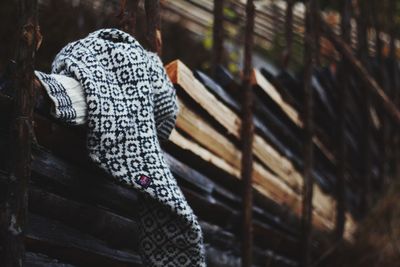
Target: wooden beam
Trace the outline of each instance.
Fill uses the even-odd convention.
[[[189,140],[181,135],[180,133],[175,130],[173,130],[170,136],[169,140],[182,149],[190,151],[195,154],[201,158],[205,161],[210,163],[231,175],[238,178],[240,174],[240,170],[237,168],[235,168],[231,165],[224,159],[217,156],[212,153],[198,144]],[[213,140],[213,144],[220,144]]]
[[[199,222],[204,232],[204,238],[206,243],[213,244],[224,244],[226,243],[233,244],[229,247],[234,247],[239,246],[235,236],[231,233],[220,227],[204,222]],[[264,253],[259,252],[265,252],[264,248],[260,251],[260,249],[256,247],[255,251],[255,260],[258,262],[270,262],[274,266],[291,267],[295,266],[294,259],[288,258],[284,252],[277,252],[280,254],[270,253],[272,254]],[[210,266],[238,266],[239,260],[239,256],[236,262],[231,262],[232,258],[228,255],[233,253],[230,251],[219,251],[215,249],[207,250],[210,262],[209,263]],[[290,246],[290,248],[283,248],[283,246],[280,246],[282,249],[294,252],[295,247]],[[264,241],[269,242],[269,238],[266,238],[263,236]],[[264,234],[268,236],[268,232]],[[276,243],[279,244],[279,241]]]
[[[61,159],[53,154],[58,151],[51,153],[37,148],[34,152],[34,160],[32,166],[32,179],[38,186],[51,188],[52,192],[57,193],[64,196],[68,196],[72,199],[78,200],[87,203],[101,205],[111,210],[115,213],[126,218],[135,219],[138,212],[135,206],[129,203],[136,203],[138,197],[136,192],[128,188],[116,185],[111,179],[108,180],[103,172],[97,172],[88,166],[81,166]],[[73,141],[74,146],[77,146],[77,142]],[[91,187],[91,191],[86,189]],[[98,181],[101,177],[101,182]]]
[[[49,218],[60,221],[84,233],[87,233],[101,240],[105,241],[114,248],[122,248],[136,250],[138,249],[138,228],[136,221],[118,215],[112,212],[94,205],[90,205],[82,201],[72,200],[66,198],[55,194],[33,185],[30,185],[29,205],[30,212]]]
[[[37,0],[18,0],[19,16],[19,42],[16,49],[16,68],[14,84],[16,93],[14,121],[11,135],[12,139],[12,151],[11,155],[12,159],[5,202],[1,203],[0,216],[0,262],[6,267],[22,266],[25,261],[25,251],[24,236],[27,217],[28,197],[28,185],[31,173],[31,144],[33,136],[32,122],[33,118],[34,98],[33,81],[34,59],[38,41],[37,4]]]
[[[29,224],[27,228],[26,238],[27,248],[31,251],[39,251],[52,257],[57,258],[70,263],[82,266],[114,266],[118,267],[133,266],[142,266],[140,256],[133,252],[128,250],[119,250],[112,248],[106,243],[93,237],[88,234],[79,231],[62,223],[34,214],[29,214]]]
[[[256,69],[254,69],[253,72],[252,79],[253,85],[257,85],[258,86],[275,102],[290,119],[295,124],[299,127],[302,128],[304,127],[304,124],[301,118],[296,109],[292,107],[289,103],[286,102],[276,88]]]
[[[229,231],[236,236],[240,236],[241,228],[240,224],[235,223],[232,226],[232,222],[236,222],[240,221],[241,213],[237,210],[225,205],[218,201],[210,201],[209,198],[199,195],[189,189],[183,188],[183,192],[187,198],[195,213],[199,215],[200,218],[210,223],[214,223],[215,227],[226,229],[232,228]],[[255,245],[255,247],[272,250],[276,253],[284,255],[290,258],[294,258],[299,255],[296,250],[297,240],[274,229],[267,224],[254,219],[255,235],[263,239],[257,238]],[[203,229],[205,236],[205,241],[209,240],[209,235],[215,233],[209,233],[205,231],[209,229]],[[237,246],[237,250],[239,253],[239,246]],[[266,237],[269,237],[268,241],[266,241]]]
[[[33,267],[37,266],[46,267],[77,267],[77,265],[73,265],[59,261],[58,259],[51,258],[41,253],[37,253],[27,252],[26,255],[26,265],[29,266]]]

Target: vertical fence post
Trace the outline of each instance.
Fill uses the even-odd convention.
[[[399,70],[397,63],[396,40],[396,12],[397,8],[396,4],[397,0],[390,0],[389,9],[390,14],[389,15],[390,39],[390,56],[389,54],[391,64],[390,69],[391,75],[391,88],[393,95],[395,105],[400,106],[399,77],[398,78]],[[393,151],[393,177],[398,178],[400,174],[400,132],[398,127],[393,127],[392,139]]]
[[[242,114],[241,141],[241,150],[242,154],[241,165],[241,177],[243,184],[243,213],[242,246],[242,267],[248,267],[252,266],[253,242],[252,210],[253,200],[252,175],[253,169],[253,153],[252,153],[254,129],[253,120],[253,113],[252,109],[253,105],[253,95],[251,83],[252,65],[252,60],[253,38],[255,10],[253,0],[247,0],[246,9],[246,20],[245,35],[243,76],[242,87],[243,91]]]
[[[130,23],[131,33],[133,36],[136,32],[136,27],[138,15],[138,5],[140,0],[131,0],[132,2],[132,7],[130,9]]]
[[[361,155],[362,167],[360,181],[361,179],[361,197],[360,208],[363,213],[365,213],[370,205],[370,197],[371,163],[370,147],[371,131],[371,118],[370,114],[371,102],[371,94],[367,87],[362,85],[362,118],[363,116],[362,128],[364,132],[361,142]],[[369,16],[368,7],[369,1],[358,1],[357,16],[357,24],[358,46],[358,55],[364,65],[369,69],[368,58],[369,46],[368,48],[367,27],[367,23]]]
[[[224,19],[223,12],[224,0],[214,0],[214,9],[213,32],[213,44],[212,67],[212,74],[215,79],[216,74],[216,70],[218,65],[222,64],[223,56],[223,43],[224,39],[223,24],[223,17]]]
[[[286,47],[283,54],[282,62],[282,66],[283,68],[287,68],[288,64],[289,64],[292,52],[293,34],[293,12],[294,0],[288,0],[286,1],[287,5],[286,7],[285,24],[285,31]]]
[[[127,0],[120,0],[120,3],[119,8],[120,6],[119,12],[116,16],[119,21],[118,20],[119,28],[122,30],[126,32],[128,32],[129,29],[127,24],[126,13],[126,8]]]
[[[316,18],[318,10],[316,0],[306,0],[306,15],[305,20],[306,29],[304,43],[305,47],[304,62],[305,67],[304,80],[304,120],[305,124],[304,131],[304,166],[303,173],[304,179],[303,194],[302,217],[301,262],[301,267],[308,267],[311,263],[311,245],[312,223],[312,217],[313,207],[312,203],[313,197],[313,190],[314,180],[312,175],[313,155],[313,137],[314,133],[313,110],[313,96],[312,79],[313,71],[317,58],[318,39],[317,30],[317,23]]]
[[[160,57],[162,52],[162,45],[161,26],[160,5],[159,0],[146,0],[145,3],[146,18],[147,40],[150,46],[150,50],[157,53]]]
[[[137,15],[138,5],[140,0],[129,0],[127,3],[127,0],[120,0],[120,8],[119,12],[116,17],[118,18],[119,22],[119,28],[124,31],[132,35],[134,35],[136,31],[136,27]]]
[[[372,24],[375,29],[376,35],[376,57],[379,68],[378,81],[385,92],[390,98],[391,95],[389,81],[387,74],[386,61],[383,54],[383,43],[380,37],[380,33],[384,25],[382,19],[380,15],[388,10],[381,7],[382,3],[378,3],[377,1],[372,1],[372,10],[375,10],[371,14]],[[381,173],[380,172],[381,184],[386,185],[388,181],[390,170],[390,164],[392,159],[391,150],[392,150],[390,142],[391,125],[391,121],[389,116],[385,111],[382,115],[382,125],[380,129],[382,136],[381,140],[382,148]]]
[[[336,186],[337,198],[336,224],[335,229],[335,236],[336,240],[341,240],[343,236],[345,224],[345,185],[346,163],[346,144],[345,139],[346,121],[345,117],[346,101],[346,92],[349,88],[349,78],[350,70],[348,67],[348,62],[343,58],[340,63],[338,85],[338,147],[337,158],[338,162],[337,171],[337,182]],[[344,0],[341,18],[341,31],[343,40],[349,45],[351,45],[351,10],[352,0]]]
[[[15,105],[15,115],[11,138],[12,160],[9,178],[7,188],[7,192],[5,206],[1,207],[0,222],[0,246],[0,258],[1,266],[8,267],[23,266],[25,261],[25,246],[24,242],[25,228],[27,218],[28,198],[28,187],[31,171],[31,143],[33,130],[32,126],[34,99],[33,74],[37,32],[37,0],[19,0],[19,17],[21,22],[20,29],[19,42],[17,46],[16,61],[16,73],[14,85],[16,90]]]

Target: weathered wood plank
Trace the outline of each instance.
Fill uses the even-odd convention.
[[[235,256],[240,254],[238,250],[239,246],[237,238],[231,233],[217,226],[209,224],[205,222],[200,222],[202,228],[204,232],[204,236],[206,244],[208,254],[207,259],[208,266],[240,266],[240,261],[237,261],[238,256],[236,257],[229,256],[229,254]],[[274,253],[269,250],[260,249],[258,246],[254,250],[254,265],[264,266],[265,262],[270,262],[274,266],[297,266],[295,260],[285,255]],[[213,246],[209,248],[208,244],[212,244]]]
[[[38,215],[33,214],[29,214],[29,224],[27,228],[26,238],[27,250],[34,252],[40,252],[48,255],[74,264],[88,266],[119,266],[123,267],[132,266],[140,266],[142,262],[136,253],[129,251],[112,249],[103,242],[94,238],[89,235],[73,229],[57,221],[48,219]]]
[[[86,170],[75,165],[64,161],[45,151],[36,150],[34,154],[34,160],[32,165],[33,175],[32,179],[37,185],[51,188],[52,191],[58,193],[62,196],[69,196],[73,195],[76,200],[99,205],[110,208],[115,212],[123,216],[130,218],[134,218],[137,213],[136,206],[129,203],[137,203],[137,195],[136,191],[117,185],[110,180],[105,179],[105,175],[100,172]]]
[[[176,130],[173,130],[170,136],[170,140],[175,144],[182,149],[187,150],[198,156],[205,161],[215,166],[229,174],[235,177],[239,177],[240,173],[238,169],[233,167],[226,160],[222,158],[217,156],[209,151],[198,144],[186,138],[182,135]]]
[[[27,252],[25,258],[26,256],[26,261],[25,266],[28,267],[78,267],[75,265],[76,266],[66,263],[64,263],[56,259],[52,258],[49,257],[43,254],[37,253]]]
[[[101,208],[91,205],[62,197],[35,186],[31,185],[29,197],[29,210],[34,213],[48,218],[57,220],[80,231],[91,235],[108,243],[111,247],[119,249],[128,249],[137,250],[137,224],[134,220],[123,217]],[[136,203],[130,203],[130,205],[136,205]]]
[[[183,190],[195,212],[199,217],[208,222],[215,224],[214,228],[222,229],[222,228],[231,232],[238,237],[241,231],[240,223],[240,210],[233,210],[225,205],[217,202],[213,203],[207,199],[187,189],[183,189]],[[297,250],[298,243],[296,239],[290,236],[284,235],[274,229],[269,225],[256,220],[253,225],[255,230],[254,234],[256,238],[255,241],[255,245],[259,248],[271,250],[278,254],[283,255],[289,258],[294,258],[298,257]],[[211,241],[210,234],[215,235],[215,233],[209,233],[207,228],[202,228],[205,232],[206,240]],[[233,240],[228,240],[218,239],[225,246],[230,244]],[[212,210],[212,215],[210,212]]]

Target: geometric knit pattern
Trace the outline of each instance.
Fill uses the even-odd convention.
[[[92,33],[83,39],[70,43],[59,52],[52,65],[52,73],[67,76],[79,81],[84,91],[87,105],[87,146],[90,159],[121,183],[141,192],[139,199],[139,246],[144,266],[205,266],[205,258],[202,233],[197,218],[189,206],[176,182],[164,157],[158,140],[167,139],[175,124],[178,108],[175,90],[168,77],[158,56],[145,50],[132,36],[116,29],[103,29]],[[56,79],[45,79],[46,74],[38,73],[38,78],[48,87],[47,91],[60,101],[59,109],[62,114],[59,118],[73,124],[74,120],[71,101],[60,86]]]

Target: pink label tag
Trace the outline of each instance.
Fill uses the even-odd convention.
[[[151,178],[147,176],[142,174],[141,176],[140,174],[137,180],[138,184],[139,184],[143,187],[146,188],[150,185],[151,181]]]

